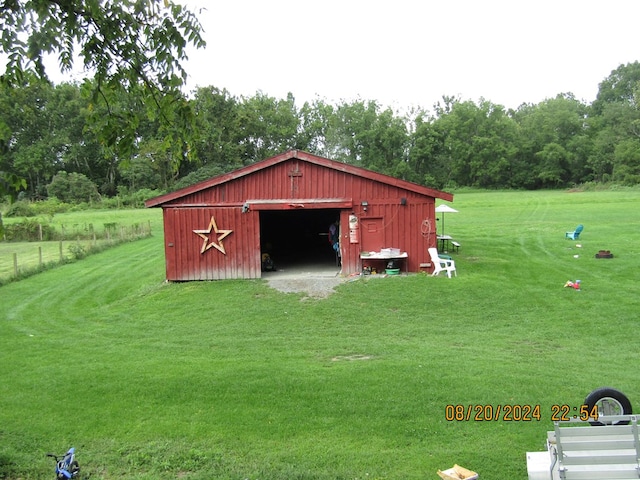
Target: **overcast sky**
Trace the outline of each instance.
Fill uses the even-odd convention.
[[[419,106],[429,109],[445,95],[476,102],[481,98],[513,109],[524,103],[537,103],[560,93],[571,92],[580,100],[590,103],[595,99],[599,83],[620,65],[640,60],[640,42],[638,36],[640,0],[610,0],[606,2],[587,0],[399,0],[383,2],[376,0],[179,0],[197,14],[205,30],[206,50],[193,51],[187,64],[190,90],[198,86],[225,88],[234,96],[252,96],[258,91],[277,98],[284,98],[291,91],[299,107],[305,101],[321,98],[331,103],[343,100],[375,100],[384,106],[402,109]]]

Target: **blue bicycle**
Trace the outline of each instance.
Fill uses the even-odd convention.
[[[56,463],[55,471],[57,480],[64,480],[79,477],[80,468],[78,463],[75,458],[75,448],[71,447],[64,455],[56,455],[49,453],[46,455],[55,459]]]

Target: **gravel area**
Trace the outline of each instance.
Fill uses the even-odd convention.
[[[285,293],[292,293],[305,292],[308,297],[319,298],[325,298],[334,292],[334,288],[346,280],[340,276],[333,278],[307,278],[291,279],[277,278],[269,279],[268,282],[270,287]]]
[[[325,298],[329,296],[339,284],[348,280],[339,273],[339,267],[306,267],[302,267],[282,269],[272,272],[263,272],[262,278],[268,281],[270,287],[285,293],[294,293],[305,292],[307,297],[318,298]]]
[[[388,275],[384,274],[374,275],[363,277],[357,275],[346,277],[341,275],[338,267],[330,267],[319,265],[301,266],[284,268],[273,272],[262,272],[262,278],[267,281],[270,287],[285,293],[298,293],[303,292],[307,295],[302,299],[311,298],[325,298],[334,293],[336,287],[342,283],[359,280],[386,278]]]

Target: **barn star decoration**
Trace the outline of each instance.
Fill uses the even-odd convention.
[[[205,253],[208,250],[213,247],[222,253],[226,255],[226,252],[222,240],[233,232],[233,230],[219,229],[217,226],[214,216],[211,216],[211,219],[208,228],[204,230],[193,230],[193,232],[203,239],[203,242],[201,250],[201,254]]]

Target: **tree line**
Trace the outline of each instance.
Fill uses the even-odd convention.
[[[147,107],[125,91],[113,92],[108,103],[95,101],[95,80],[54,85],[27,74],[19,85],[0,84],[0,170],[26,180],[25,199],[41,199],[53,196],[64,201],[92,201],[145,189],[164,192],[224,173],[291,149],[298,149],[439,189],[470,187],[493,189],[535,189],[564,188],[592,182],[631,185],[640,184],[640,64],[636,62],[620,66],[601,82],[596,99],[589,105],[566,92],[536,104],[524,104],[512,110],[484,99],[474,101],[445,96],[429,109],[417,107],[402,113],[381,106],[376,100],[357,100],[332,103],[320,98],[298,106],[293,95],[278,99],[260,92],[250,97],[234,95],[225,89],[205,86],[178,100],[194,113],[193,127],[171,133],[171,122],[161,121],[157,116],[144,114]],[[125,119],[128,125],[119,132],[111,127],[115,115]],[[131,149],[114,148],[125,134]]]

